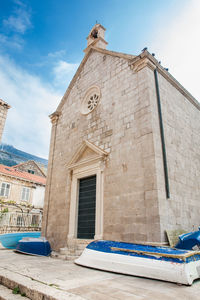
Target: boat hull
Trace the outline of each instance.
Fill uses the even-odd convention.
[[[147,247],[147,251],[143,250],[134,250],[129,249],[128,253],[122,251],[127,254],[120,254],[119,248],[109,251],[101,251],[95,250],[91,247],[85,249],[82,254],[75,262],[77,264],[88,267],[124,274],[156,279],[178,283],[187,285],[191,285],[195,279],[200,278],[200,258],[199,253],[193,251],[196,256],[193,261],[192,257],[192,253],[188,254],[189,251],[182,251],[182,254],[179,249],[177,256],[176,254],[171,254],[164,256],[162,252],[156,253],[156,249],[152,250],[152,254],[149,255],[149,250]],[[134,244],[136,249],[138,245]],[[189,258],[187,260],[187,254]],[[183,256],[183,259],[179,258]]]
[[[35,232],[23,232],[13,233],[1,234],[0,237],[0,242],[2,245],[4,247],[8,249],[15,249],[19,240],[20,240],[24,237],[36,237],[36,238],[41,236],[41,232],[37,232],[39,231]]]
[[[51,248],[49,243],[44,237],[36,238],[32,238],[26,237],[19,241],[16,247],[15,251],[18,252],[25,254],[40,256],[49,256],[51,253]]]

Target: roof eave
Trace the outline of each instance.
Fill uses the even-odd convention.
[[[146,59],[148,59],[150,63],[146,65],[148,66],[152,69],[157,69],[157,71],[177,89],[182,94],[199,110],[200,110],[200,103],[183,87],[167,70],[161,66],[161,65],[155,57],[151,55],[148,51],[144,51],[139,55],[132,59],[129,64],[134,68],[134,64],[135,65],[140,61]]]
[[[16,179],[17,179],[28,182],[35,184],[42,185],[42,186],[46,186],[46,184],[42,183],[32,180],[31,180],[21,177],[14,175],[9,174],[1,172],[0,171],[0,175],[2,175]]]

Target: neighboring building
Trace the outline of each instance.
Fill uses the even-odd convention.
[[[46,174],[44,172],[35,161],[31,160],[28,161],[14,166],[11,166],[15,169],[22,171],[27,172],[31,174],[38,175],[36,176],[41,176],[46,178]]]
[[[44,165],[44,164],[37,162],[37,164],[40,169],[45,176],[46,178],[47,174],[47,166]]]
[[[43,208],[46,179],[44,176],[40,176],[20,170],[18,170],[17,166],[13,167],[3,166],[5,165],[0,165],[0,199],[1,199],[8,203],[14,203],[18,205],[23,205],[32,207],[37,208]],[[36,166],[33,163],[30,165],[35,167],[34,170],[37,170]]]
[[[2,137],[5,124],[7,115],[7,112],[10,107],[8,104],[1,99],[0,100],[0,143],[2,138]]]
[[[16,152],[15,154],[1,151],[1,161],[3,157],[3,164],[0,164],[0,233],[13,232],[21,230],[24,231],[41,230],[42,214],[44,202],[44,196],[46,180],[45,170],[45,166],[39,166],[32,160],[21,163],[12,167],[5,165],[5,161],[12,165],[17,162],[22,161],[23,157],[27,159],[28,154],[6,144],[4,148],[10,148]],[[7,110],[11,107],[0,98],[0,143],[7,115]],[[17,160],[12,160],[13,157]],[[35,157],[38,159],[43,160],[42,159]]]
[[[42,232],[49,240],[54,250],[71,245],[77,246],[79,240],[98,239],[103,239],[133,242],[162,242],[166,240],[165,230],[184,228],[189,231],[199,226],[200,217],[200,105],[159,63],[147,50],[136,56],[105,50],[107,43],[104,39],[104,27],[97,23],[91,31],[88,37],[88,45],[85,51],[85,56],[61,101],[55,113],[51,114],[52,130]]]

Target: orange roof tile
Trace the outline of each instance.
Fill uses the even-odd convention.
[[[7,166],[0,164],[0,173],[4,174],[8,176],[15,177],[36,183],[43,185],[47,184],[46,183],[46,178],[26,172],[22,171],[20,171],[12,167]]]

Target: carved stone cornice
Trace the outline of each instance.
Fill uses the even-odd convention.
[[[161,65],[155,57],[151,55],[148,51],[144,51],[138,56],[134,58],[129,62],[130,68],[136,72],[141,71],[144,67],[148,67],[154,71],[155,69],[169,82],[182,94],[199,110],[200,110],[200,103],[183,87],[167,70],[163,67]]]
[[[137,72],[141,70],[145,67],[149,67],[150,69],[155,70],[156,67],[155,64],[154,64],[147,58],[143,58],[141,59],[135,61],[137,62],[133,63],[131,61],[130,65],[132,70],[133,69],[136,73]]]
[[[107,158],[109,154],[109,153],[105,151],[99,147],[92,143],[86,140],[84,140],[75,153],[67,165],[68,170],[69,169],[73,169],[82,166],[87,166],[91,164],[99,161],[104,162]],[[80,159],[87,148],[88,149],[90,150],[89,154],[83,159]]]
[[[56,112],[54,113],[49,116],[51,120],[52,125],[53,125],[57,124],[59,117],[61,114],[61,113]]]

